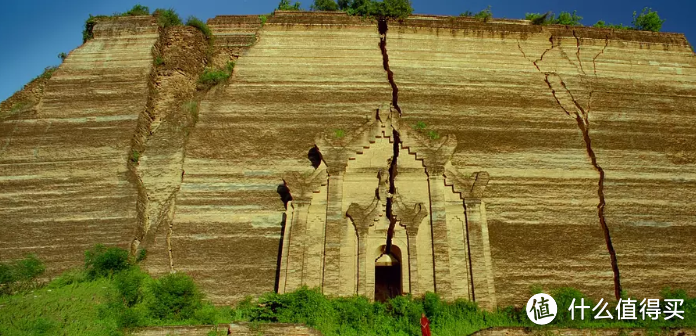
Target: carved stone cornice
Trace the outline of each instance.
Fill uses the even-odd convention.
[[[380,201],[375,197],[372,202],[372,203],[364,207],[359,205],[358,203],[351,203],[345,215],[350,218],[354,225],[357,231],[361,236],[367,234],[370,227],[374,225],[376,220],[381,212]]]
[[[476,172],[468,176],[461,173],[455,168],[449,165],[445,170],[445,184],[452,187],[454,192],[459,194],[461,199],[466,200],[482,199],[490,177],[486,171]]]
[[[456,136],[452,134],[443,136],[436,139],[432,139],[426,135],[418,131],[414,130],[407,124],[395,118],[393,122],[400,136],[403,146],[410,154],[414,154],[418,160],[422,160],[427,172],[429,176],[441,176],[444,172],[446,164],[449,162],[456,148],[457,144]]]
[[[335,131],[321,133],[315,140],[315,144],[319,150],[323,159],[327,166],[328,174],[333,177],[344,172],[350,159],[363,152],[364,148],[369,148],[370,144],[375,142],[375,138],[386,135],[391,136],[391,118],[380,115],[379,110],[375,110],[365,123],[356,129],[345,132],[339,136]]]
[[[395,198],[393,210],[396,219],[400,221],[400,225],[406,229],[408,235],[414,237],[417,235],[419,227],[423,219],[428,215],[428,211],[423,203],[415,203],[413,206],[409,206],[403,203],[399,198]]]
[[[326,184],[327,174],[325,167],[321,167],[312,171],[300,172],[295,171],[287,173],[283,180],[290,193],[294,204],[307,203],[311,202],[313,193],[318,192],[320,187]]]

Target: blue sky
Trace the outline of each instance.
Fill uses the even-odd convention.
[[[237,0],[155,1],[145,0],[132,2],[99,0],[54,1],[22,1],[2,0],[0,7],[0,43],[3,47],[0,57],[0,100],[4,100],[33,78],[42,73],[44,67],[59,64],[58,53],[70,51],[82,44],[81,33],[85,19],[91,14],[109,14],[126,11],[138,2],[153,9],[157,8],[174,8],[183,18],[193,15],[205,20],[216,15],[233,14],[259,14],[272,12],[280,0]],[[688,41],[696,41],[696,25],[693,21],[693,14],[696,10],[696,0],[583,0],[579,1],[535,0],[412,0],[415,13],[453,15],[469,10],[476,12],[491,4],[494,17],[523,18],[526,12],[567,11],[577,10],[579,15],[584,17],[582,24],[591,25],[600,20],[615,24],[622,23],[627,25],[631,23],[633,11],[639,11],[644,7],[652,7],[665,21],[662,31],[685,33]],[[301,7],[307,8],[314,0],[304,0]]]

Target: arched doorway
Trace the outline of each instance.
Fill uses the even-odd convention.
[[[402,274],[401,251],[397,246],[392,245],[391,249],[391,253],[387,253],[383,252],[380,256],[375,262],[375,294],[374,299],[377,301],[384,302],[392,298],[402,295]],[[384,252],[385,246],[382,246]]]

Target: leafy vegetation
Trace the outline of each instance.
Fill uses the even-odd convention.
[[[596,320],[590,312],[581,321],[576,314],[574,321],[567,309],[574,300],[577,305],[582,298],[586,306],[592,307],[597,303],[571,287],[549,291],[559,306],[557,318],[547,327],[536,326],[529,321],[524,310],[512,307],[502,308],[492,312],[483,311],[474,303],[466,300],[444,301],[435,293],[426,293],[424,297],[399,296],[386,302],[372,302],[361,296],[337,298],[326,297],[317,289],[304,288],[286,294],[268,293],[255,300],[249,297],[233,308],[216,308],[206,301],[191,278],[181,273],[173,273],[155,280],[136,265],[123,259],[125,250],[95,246],[86,255],[84,270],[68,271],[41,288],[0,297],[0,335],[120,335],[132,328],[141,326],[194,325],[246,321],[258,325],[265,322],[300,323],[316,328],[325,335],[420,335],[419,317],[424,314],[430,319],[433,335],[467,335],[482,329],[492,327],[523,327],[542,331],[548,328],[645,328],[649,330],[696,327],[696,298],[688,296],[684,290],[664,289],[661,298],[683,299],[684,320],[676,318],[665,321],[663,314],[656,320]],[[0,266],[0,279],[8,279],[8,267],[24,270],[14,273],[25,279],[34,277],[42,271],[42,263],[33,257]],[[90,275],[90,270],[100,269],[103,276]],[[542,287],[534,287],[531,292],[542,292]],[[616,302],[610,302],[610,309],[616,306]],[[417,123],[414,127],[426,128]]]
[[[181,273],[170,274],[155,280],[135,265],[120,257],[128,252],[121,249],[96,246],[87,252],[84,269],[69,271],[40,288],[25,288],[13,295],[0,296],[0,335],[123,335],[124,331],[137,326],[187,325],[229,323],[235,316],[229,308],[216,308],[204,300],[202,295],[191,278]],[[18,276],[23,279],[43,272],[43,264],[33,256],[0,267],[0,278],[8,279],[7,265],[12,269],[11,276]],[[90,272],[97,269],[101,269],[100,276]]]
[[[118,272],[132,267],[127,250],[115,247],[108,248],[103,245],[99,244],[90,249],[85,252],[85,271],[88,277],[93,279],[101,277],[109,277]]]
[[[290,0],[281,0],[277,8],[279,10],[295,11],[299,11],[300,9],[301,3],[299,2],[290,3]]]
[[[263,27],[267,21],[267,16],[265,15],[259,15],[259,18],[261,22],[261,26]]]
[[[655,32],[659,32],[665,20],[660,19],[658,13],[649,8],[645,7],[640,14],[634,11],[633,14],[633,20],[632,22],[634,29],[639,30],[651,31]]]
[[[66,53],[62,52],[58,54],[58,58],[62,60],[60,61],[64,61],[67,57],[68,55]]]
[[[128,11],[122,14],[122,16],[143,16],[150,15],[150,12],[149,7],[138,4],[136,4]]]
[[[310,7],[311,10],[322,11],[337,11],[339,8],[337,3],[333,0],[314,0],[314,2]]]
[[[600,28],[605,28],[616,29],[627,30],[634,29],[630,26],[626,26],[622,24],[607,24],[603,21],[599,20],[601,21],[599,21],[593,25],[593,27]]]
[[[94,16],[90,14],[88,19],[85,22],[84,28],[82,33],[83,37],[83,43],[84,43],[93,38],[94,38],[93,31],[94,26],[95,26],[99,19],[107,18],[107,16],[102,15]]]
[[[162,8],[154,10],[153,14],[157,19],[158,25],[163,28],[182,25],[182,21],[181,19],[174,9],[170,8],[171,9],[160,9]]]
[[[382,1],[370,0],[352,0],[348,1],[339,1],[338,5],[339,9],[344,9],[349,15],[356,15],[374,17],[385,19],[402,19],[408,17],[413,11],[410,0],[386,0]]]
[[[199,83],[209,86],[213,86],[227,80],[231,75],[233,71],[235,63],[229,61],[224,69],[215,69],[207,68],[203,71],[199,77]]]
[[[193,16],[189,16],[186,23],[187,26],[191,26],[196,28],[200,30],[209,41],[212,37],[212,32],[206,23],[199,19]]]
[[[345,137],[346,133],[345,130],[341,129],[336,129],[332,131],[335,138],[341,138]]]
[[[536,13],[528,13],[525,15],[525,19],[532,21],[532,24],[539,25],[556,24],[563,25],[580,26],[581,24],[582,17],[577,15],[577,11],[573,11],[572,13],[566,12],[562,12],[557,16],[550,12],[544,14]]]
[[[138,163],[140,158],[141,154],[138,150],[134,149],[131,152],[130,157],[130,161],[134,163]]]
[[[45,265],[34,255],[28,255],[23,259],[8,263],[0,263],[0,294],[10,294],[16,291],[29,288],[36,284],[35,279],[45,272]]]
[[[157,66],[164,64],[164,58],[160,56],[156,56],[154,60],[154,64]]]
[[[490,5],[485,9],[484,9],[477,13],[472,16],[485,22],[487,22],[492,18],[492,14],[491,7]]]

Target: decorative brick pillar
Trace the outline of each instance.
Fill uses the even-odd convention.
[[[495,309],[497,305],[492,270],[492,263],[488,230],[485,213],[485,203],[476,198],[465,199],[465,204],[471,261],[473,289],[473,295],[474,301],[478,303],[480,307],[489,310]]]
[[[452,293],[449,251],[447,220],[445,194],[444,167],[437,164],[437,166],[426,167],[429,182],[432,235],[435,278],[435,290],[444,300],[453,300],[454,298]]]
[[[414,296],[419,296],[423,295],[419,286],[418,267],[417,238],[419,227],[422,221],[428,214],[426,209],[423,203],[417,203],[412,208],[407,206],[399,201],[395,201],[393,211],[400,223],[406,230],[407,238],[409,261],[409,280],[410,294]]]
[[[365,208],[356,203],[350,205],[346,214],[352,221],[358,234],[358,288],[357,293],[373,299],[374,294],[374,288],[369,287],[367,281],[368,265],[371,267],[372,263],[368,263],[367,256],[367,238],[370,227],[374,225],[375,221],[378,216],[381,209],[379,200],[375,198],[373,202]]]

